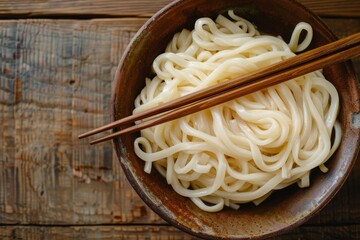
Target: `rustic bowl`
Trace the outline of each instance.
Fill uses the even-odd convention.
[[[293,228],[306,221],[327,204],[345,182],[357,157],[360,140],[360,126],[359,86],[356,82],[354,71],[348,63],[335,65],[324,70],[325,76],[337,87],[342,104],[340,116],[343,132],[343,139],[341,145],[334,156],[326,163],[330,170],[326,175],[316,170],[311,173],[311,187],[304,189],[299,189],[296,185],[276,192],[262,204],[256,207],[251,204],[245,204],[239,210],[225,209],[216,213],[210,213],[200,210],[188,199],[177,194],[154,169],[150,175],[143,171],[144,163],[134,154],[133,143],[137,134],[126,135],[114,140],[114,146],[123,169],[130,183],[147,205],[169,223],[193,235],[207,239],[226,238],[237,239],[262,238],[276,235]],[[112,107],[114,120],[124,117],[132,113],[134,100],[144,85],[146,76],[151,76],[151,64],[155,57],[164,51],[166,45],[174,34],[185,27],[192,29],[195,20],[203,16],[212,17],[228,9],[235,9],[238,14],[254,23],[260,30],[273,35],[281,35],[287,43],[295,25],[301,20],[310,23],[314,29],[314,37],[311,48],[331,42],[336,38],[316,15],[308,10],[298,3],[290,0],[229,0],[225,1],[207,0],[184,0],[171,3],[156,14],[140,29],[125,52],[117,70],[113,92]]]

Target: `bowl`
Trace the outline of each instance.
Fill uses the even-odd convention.
[[[359,98],[359,86],[356,82],[354,71],[349,63],[341,63],[324,69],[324,75],[337,87],[342,104],[339,115],[343,131],[343,136],[341,145],[326,165],[331,170],[325,174],[313,169],[311,176],[311,187],[303,189],[293,186],[275,192],[258,207],[247,203],[238,210],[227,208],[215,213],[211,213],[200,210],[188,199],[177,194],[166,182],[155,169],[149,174],[144,172],[144,162],[135,155],[133,144],[137,134],[124,135],[113,140],[114,146],[121,165],[131,185],[147,205],[165,220],[174,226],[192,235],[207,239],[258,239],[277,235],[296,227],[308,220],[323,208],[334,196],[345,182],[357,157],[360,138],[359,115],[360,109]],[[313,13],[295,1],[287,0],[270,1],[266,0],[229,0],[225,1],[205,0],[184,0],[173,2],[154,15],[138,32],[130,43],[119,64],[115,78],[112,96],[112,109],[113,121],[132,114],[134,100],[144,86],[146,77],[151,76],[151,65],[155,57],[164,51],[166,45],[175,33],[186,27],[192,29],[196,19],[206,16],[212,18],[228,9],[235,9],[236,13],[255,24],[259,30],[276,36],[281,35],[287,43],[296,24],[301,20],[310,23],[314,30],[314,36],[310,49],[330,42],[336,39],[334,35],[322,21]]]

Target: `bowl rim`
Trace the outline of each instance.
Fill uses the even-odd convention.
[[[113,139],[113,145],[122,168],[132,187],[145,203],[148,206],[163,219],[172,225],[185,232],[194,236],[209,239],[218,239],[219,237],[205,233],[199,232],[195,232],[190,229],[169,216],[167,212],[155,205],[153,201],[143,192],[140,185],[137,185],[137,181],[126,164],[121,159],[121,153],[117,145],[121,145],[118,139]],[[121,58],[116,71],[114,81],[114,86],[112,87],[111,102],[111,116],[112,120],[116,120],[115,113],[115,105],[116,92],[119,87],[120,82],[119,80],[122,67],[133,46],[156,21],[155,20],[164,16],[170,10],[178,5],[191,0],[175,0],[162,8],[149,18],[135,34],[127,46]],[[287,232],[297,227],[307,221],[322,210],[334,197],[342,187],[346,181],[359,155],[360,148],[356,148],[355,151],[355,158],[350,164],[347,170],[332,191],[331,191],[321,199],[320,204],[302,218],[278,230],[272,232],[268,232],[263,235],[256,236],[251,239],[259,239],[271,237]],[[314,21],[323,28],[330,40],[335,41],[337,38],[327,25],[313,12],[300,3],[294,0],[283,0],[287,1],[308,14],[312,16]],[[350,76],[356,80],[356,76],[352,65],[347,61],[344,65]],[[244,239],[242,238],[237,238],[231,235],[231,239]],[[360,96],[360,89],[357,89],[357,95]],[[360,145],[360,136],[357,140],[359,147]],[[220,239],[228,239],[225,237],[220,237]]]

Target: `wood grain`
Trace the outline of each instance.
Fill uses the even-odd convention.
[[[5,240],[21,240],[25,239],[38,240],[50,239],[53,240],[76,239],[97,240],[95,239],[108,240],[130,240],[128,239],[145,240],[151,239],[154,240],[165,240],[169,239],[174,240],[186,240],[195,239],[195,238],[173,227],[167,226],[86,226],[64,227],[35,227],[31,226],[13,227],[0,227],[0,239]]]
[[[107,19],[79,20],[40,19],[26,20],[0,20],[0,226],[0,239],[165,239],[193,239],[189,235],[169,226],[147,207],[132,189],[124,176],[109,142],[96,146],[89,147],[87,140],[78,141],[77,135],[108,122],[110,118],[108,114],[111,88],[115,70],[123,52],[134,34],[146,20],[146,18],[111,18]],[[345,185],[335,197],[319,214],[304,225],[284,235],[280,239],[360,239],[360,211],[359,207],[360,195],[360,161],[357,161],[351,174]],[[360,18],[343,19],[326,17],[325,21],[338,37],[343,37],[356,32],[360,32]],[[76,15],[82,8],[71,1],[57,2],[49,2],[40,0],[30,5],[22,5],[32,14],[42,13],[53,4],[73,4],[74,8],[67,9]],[[0,1],[1,13],[19,14],[22,10],[17,8],[21,3],[12,3],[12,7],[6,1]],[[94,0],[94,6],[83,5],[84,14],[99,7],[99,11],[105,11],[105,6]],[[150,15],[152,6],[143,6],[142,10],[131,14],[145,16]],[[360,61],[358,57],[353,63],[360,79]],[[164,2],[160,1],[153,5],[160,7]],[[115,7],[106,11],[115,11]],[[48,9],[48,15],[54,9]],[[39,10],[33,11],[37,5]]]
[[[161,8],[173,1],[169,0],[162,0],[154,1],[150,4],[145,0],[136,1],[128,0],[121,0],[117,1],[107,0],[96,0],[92,1],[80,0],[53,0],[55,1],[39,0],[35,1],[29,0],[16,1],[0,0],[0,16],[9,18],[13,15],[24,17],[55,16],[77,15],[79,17],[93,15],[122,16],[141,16],[148,17],[152,15]],[[299,0],[299,2],[321,16],[334,17],[334,16],[343,17],[360,17],[360,1],[354,0],[323,0],[319,1],[315,0]]]
[[[359,17],[360,15],[360,1],[356,0],[320,0],[322,1],[316,0],[297,0],[302,4],[316,13],[320,16],[323,17]]]
[[[131,239],[142,240],[146,240],[150,239],[155,240],[183,240],[198,239],[173,227],[165,225],[155,226],[144,225],[120,226],[73,226],[69,227],[53,226],[20,226],[0,227],[0,238],[3,240],[22,240],[26,239],[33,240],[42,240],[46,239],[57,240],[69,239],[106,240],[127,240]],[[324,226],[302,226],[291,232],[271,239],[284,240],[295,240],[324,239],[328,240],[353,239],[359,239],[360,225],[353,225],[349,226],[333,226],[331,229]]]
[[[26,21],[5,21],[0,24],[0,119],[2,123],[0,127],[0,223],[59,224],[137,222],[156,222],[160,219],[145,207],[126,181],[115,156],[110,142],[91,148],[87,141],[78,141],[77,135],[109,121],[109,106],[112,79],[121,55],[131,38],[144,21],[140,19],[113,19],[112,21],[104,20],[79,22],[75,21],[36,20]]]

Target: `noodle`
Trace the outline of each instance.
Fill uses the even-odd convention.
[[[275,190],[297,183],[299,187],[308,187],[310,183],[310,171],[318,166],[322,172],[328,171],[324,164],[340,144],[341,134],[340,124],[336,120],[339,108],[339,98],[335,87],[325,79],[320,70],[277,85],[184,117],[143,130],[134,143],[135,152],[145,163],[145,171],[149,174],[154,166],[178,194],[189,198],[202,210],[212,212],[220,211],[226,206],[237,209],[242,203],[251,202],[258,205]],[[175,35],[163,54],[159,55],[153,62],[155,77],[146,79],[146,85],[135,101],[134,114],[156,106],[171,100],[294,56],[294,52],[303,51],[310,44],[312,36],[311,26],[305,23],[299,23],[294,30],[289,45],[279,37],[261,35],[253,24],[229,11],[227,17],[219,15],[214,22],[211,18],[201,18],[197,20],[192,31],[185,29]],[[306,31],[306,38],[299,44],[300,31]]]

